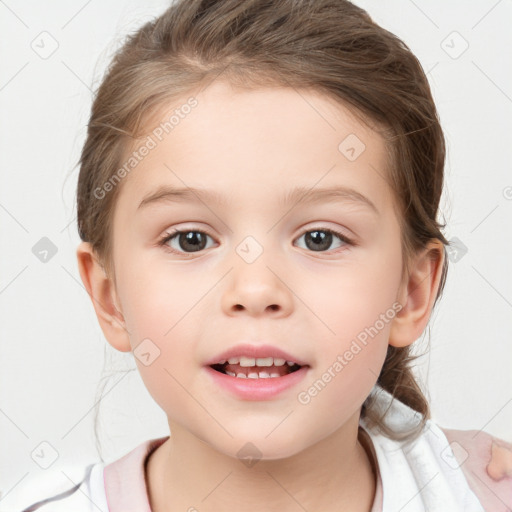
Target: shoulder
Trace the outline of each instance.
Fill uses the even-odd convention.
[[[385,431],[372,424],[369,431],[375,448],[384,497],[394,505],[383,510],[398,510],[416,505],[418,510],[457,510],[487,512],[512,512],[512,445],[507,442],[480,431],[466,431],[445,429],[430,419],[425,422],[420,414],[394,398],[384,390],[376,387],[373,391],[372,406],[376,405],[377,411],[384,419]],[[367,422],[363,419],[362,426],[368,428]],[[396,487],[397,480],[402,483]]]
[[[482,431],[474,430],[457,430],[441,428],[449,443],[450,450],[443,457],[450,466],[461,468],[469,485],[482,504],[486,511],[505,512],[512,509],[512,443],[502,440]]]
[[[10,509],[19,512],[108,512],[108,508],[103,483],[103,464],[91,464],[81,471],[81,476],[77,478],[76,470],[70,477],[68,472],[61,471],[60,473],[49,474],[44,478],[39,477],[25,483],[17,489],[17,496],[10,503]]]

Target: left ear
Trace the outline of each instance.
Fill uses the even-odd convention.
[[[393,320],[390,332],[389,345],[397,347],[404,347],[409,345],[419,338],[427,325],[440,283],[445,256],[443,244],[439,239],[429,243],[415,258],[408,276],[402,284],[397,299],[403,307],[397,314]]]

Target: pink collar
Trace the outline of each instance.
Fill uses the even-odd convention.
[[[147,459],[152,452],[167,440],[169,436],[147,441],[141,444],[121,458],[105,466],[104,471],[104,484],[109,512],[151,512],[151,508],[149,502],[145,476],[145,466]]]

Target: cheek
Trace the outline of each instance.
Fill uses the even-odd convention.
[[[155,338],[165,342],[187,327],[195,316],[201,301],[213,284],[205,277],[205,272],[190,271],[185,268],[171,267],[164,264],[159,265],[149,261],[144,263],[141,257],[131,265],[126,265],[124,275],[120,280],[123,284],[123,289],[119,291],[123,299],[123,312],[133,343],[137,344],[142,338]]]
[[[164,264],[158,265],[153,262],[144,262],[142,258],[135,258],[123,266],[119,265],[119,292],[122,299],[123,313],[138,369],[146,387],[157,403],[166,411],[174,410],[181,401],[190,404],[190,397],[180,384],[185,384],[190,378],[191,371],[194,367],[199,368],[201,364],[198,354],[198,344],[208,322],[205,317],[204,299],[215,283],[213,276],[209,279],[201,272],[176,269]],[[149,356],[140,356],[149,352]]]
[[[314,376],[318,381],[315,387],[319,389],[317,403],[335,404],[347,411],[359,406],[370,391],[378,377],[386,356],[390,331],[393,320],[400,309],[400,305],[397,301],[397,295],[401,274],[401,263],[400,252],[393,246],[377,251],[368,251],[363,258],[354,259],[354,264],[347,259],[347,265],[336,269],[332,267],[323,273],[319,272],[314,273],[315,279],[303,281],[302,294],[308,292],[308,305],[322,322],[318,324],[321,335],[317,341],[322,348],[317,353],[317,366]],[[305,397],[305,401],[316,392],[313,388]]]
[[[363,338],[365,330],[376,326],[380,338],[387,338],[395,311],[401,272],[401,258],[390,254],[387,258],[382,252],[377,255],[369,253],[363,258],[347,260],[347,264],[339,267],[308,269],[300,278],[300,287],[296,286],[297,294],[305,298],[310,309],[320,321],[318,331],[327,342],[331,342],[339,348],[359,335]]]

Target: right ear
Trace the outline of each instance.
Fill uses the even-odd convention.
[[[77,249],[77,256],[79,272],[83,283],[90,297],[101,328],[108,342],[116,349],[123,352],[131,351],[129,336],[126,326],[124,317],[117,305],[118,301],[117,295],[113,281],[106,273],[103,267],[99,261],[90,243],[86,242],[81,242]]]

